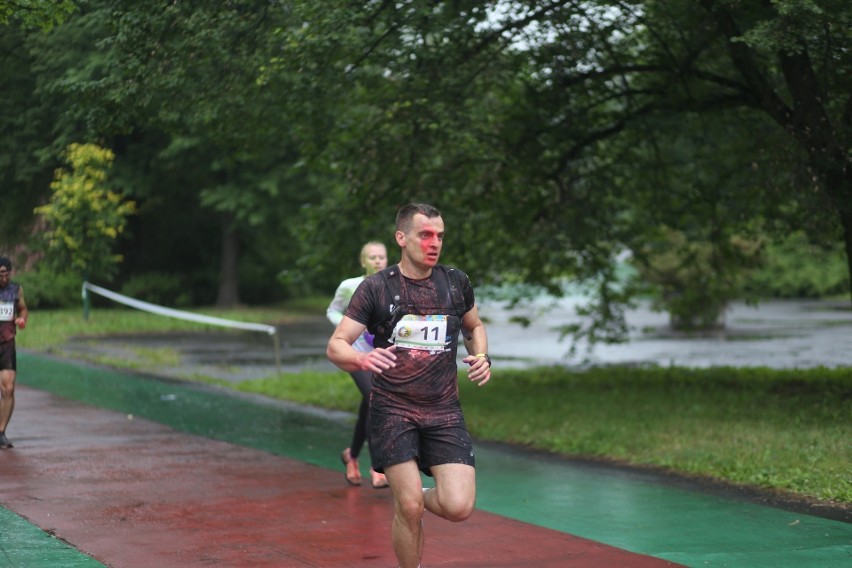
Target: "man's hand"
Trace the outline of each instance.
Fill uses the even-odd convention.
[[[491,372],[489,361],[483,356],[469,355],[462,360],[469,365],[468,372],[469,379],[474,382],[478,382],[478,386],[483,386],[490,380]]]
[[[367,370],[376,373],[380,373],[395,366],[396,364],[396,356],[394,352],[397,348],[397,345],[392,345],[387,348],[377,348],[363,355],[358,364],[362,370]]]
[[[20,329],[24,329],[26,326],[26,321],[23,317],[19,317],[15,319],[15,323],[18,327]]]

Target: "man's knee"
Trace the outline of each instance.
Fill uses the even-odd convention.
[[[10,397],[14,396],[15,379],[15,375],[8,372],[9,371],[5,371],[0,374],[0,396],[5,397]]]
[[[475,503],[475,499],[472,494],[463,493],[443,494],[439,490],[438,499],[441,510],[445,519],[454,522],[460,522],[469,518],[473,512]]]
[[[405,522],[413,526],[421,521],[424,511],[424,504],[422,498],[418,499],[418,495],[413,493],[410,495],[402,496],[397,499],[396,508],[397,512],[405,521]]]

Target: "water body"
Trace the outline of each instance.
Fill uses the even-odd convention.
[[[666,313],[653,312],[646,304],[627,312],[627,321],[631,329],[630,342],[616,345],[596,345],[588,352],[583,344],[572,358],[567,356],[568,341],[558,341],[558,326],[579,320],[575,314],[578,299],[567,299],[556,303],[541,302],[521,310],[506,310],[499,306],[483,305],[481,312],[489,321],[489,350],[498,356],[519,358],[519,364],[630,364],[673,365],[698,368],[723,365],[740,367],[761,366],[779,369],[786,368],[843,367],[852,365],[852,307],[849,302],[831,301],[773,301],[751,306],[741,303],[734,303],[725,314],[725,329],[707,334],[685,334],[672,332]],[[536,318],[526,329],[510,323],[513,317],[521,316],[527,311]]]
[[[726,312],[726,329],[709,335],[674,334],[669,327],[667,314],[654,312],[645,304],[626,313],[631,332],[629,343],[614,345],[580,346],[575,355],[569,357],[570,341],[560,337],[559,327],[579,320],[576,311],[580,299],[570,298],[557,301],[542,300],[512,309],[499,302],[482,302],[480,312],[487,325],[490,353],[497,367],[525,368],[541,365],[561,365],[576,366],[621,364],[699,367],[720,366],[762,366],[774,368],[846,367],[852,365],[852,309],[847,301],[771,301],[752,306],[737,302]],[[107,356],[144,363],[147,350],[169,348],[179,352],[180,362],[172,366],[160,366],[150,371],[161,375],[186,378],[196,374],[237,381],[268,376],[278,371],[335,370],[325,357],[326,343],[333,327],[324,317],[318,316],[299,323],[279,326],[277,351],[280,364],[276,365],[276,342],[264,333],[221,331],[220,327],[209,332],[123,335],[106,338],[75,338],[63,347],[70,356]],[[529,319],[531,323],[525,327],[516,321]]]

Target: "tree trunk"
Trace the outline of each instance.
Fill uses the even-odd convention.
[[[222,241],[220,270],[218,290],[216,304],[216,308],[231,308],[239,304],[238,272],[239,250],[239,239],[237,231],[234,227],[232,215],[225,215],[222,220]]]
[[[847,259],[847,264],[848,274],[850,281],[850,301],[852,301],[852,213],[842,212],[841,215],[841,222],[844,230],[845,248]]]

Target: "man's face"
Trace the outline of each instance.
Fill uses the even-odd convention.
[[[6,287],[9,283],[11,275],[11,270],[4,266],[0,266],[0,288]]]
[[[413,217],[411,229],[406,233],[397,232],[397,241],[403,249],[403,253],[415,264],[425,267],[434,267],[438,262],[442,248],[444,233],[444,223],[441,217],[430,218],[419,213]]]
[[[381,245],[370,245],[365,247],[362,259],[362,266],[365,268],[367,276],[373,274],[387,267],[387,255],[385,246]]]

